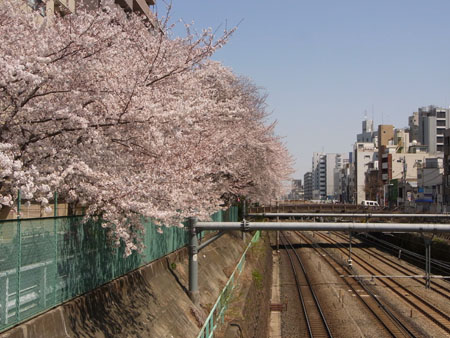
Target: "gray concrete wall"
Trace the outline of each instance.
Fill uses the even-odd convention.
[[[200,252],[199,257],[199,273],[200,303],[198,307],[194,306],[187,295],[188,279],[187,248],[181,250],[146,266],[47,312],[1,334],[0,338],[63,337],[196,337],[206,317],[239,260],[247,244],[240,239],[240,234],[227,234]]]

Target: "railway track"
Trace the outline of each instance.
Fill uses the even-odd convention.
[[[420,268],[424,266],[426,261],[425,256],[400,247],[396,245],[374,236],[367,233],[363,234],[358,234],[354,237],[360,238],[359,239],[372,244],[384,251],[390,252],[395,257],[400,251],[402,256],[407,257],[406,261],[411,262],[415,265]],[[432,269],[439,272],[439,274],[450,275],[450,262],[440,260],[436,259],[431,259],[431,265]]]
[[[331,338],[332,334],[311,283],[307,275],[304,265],[292,244],[287,237],[282,232],[281,237],[282,243],[286,249],[287,254],[292,268],[300,301],[302,305],[302,309],[307,328],[307,333],[309,337],[327,337]]]
[[[404,323],[382,303],[380,301],[375,295],[362,281],[352,278],[343,278],[343,279],[347,286],[359,300],[364,305],[390,336],[395,337],[419,337],[420,335],[410,328]],[[300,232],[296,232],[297,236],[310,245],[326,262],[335,272],[339,276],[350,274],[353,272],[348,267],[344,266],[324,249],[312,241],[306,236]],[[370,297],[363,297],[358,290],[362,288]]]
[[[412,292],[394,279],[379,279],[379,282],[388,288],[400,298],[438,326],[449,335],[450,333],[450,316],[429,302],[427,300]],[[373,264],[368,262],[359,255],[353,252],[352,255],[353,262],[357,263],[362,268],[372,275],[384,275],[384,273],[377,267]],[[318,236],[331,244],[335,245],[337,249],[346,254],[348,253],[347,248],[343,248],[340,243],[326,235],[321,233],[317,233]]]
[[[357,248],[360,250],[373,257],[374,257],[388,266],[402,274],[409,275],[414,275],[417,273],[414,270],[405,266],[394,259],[384,256],[375,250],[368,248]],[[437,293],[443,297],[450,300],[450,289],[446,286],[441,285],[437,283],[433,283],[430,288],[433,291]],[[421,285],[425,287],[426,283],[422,278],[415,277],[410,279]],[[345,236],[339,233],[332,233],[341,239],[348,240]]]

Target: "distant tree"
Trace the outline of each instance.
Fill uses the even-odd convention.
[[[102,218],[116,244],[125,241],[127,255],[141,247],[142,216],[150,217],[162,225],[177,225],[186,217],[194,215],[205,217],[223,206],[227,196],[244,195],[263,201],[280,194],[281,183],[290,173],[291,159],[280,139],[274,133],[274,124],[266,124],[265,98],[249,80],[237,77],[228,69],[218,63],[209,61],[209,57],[226,42],[233,31],[226,31],[216,40],[210,30],[204,30],[199,36],[188,33],[185,38],[173,38],[162,22],[160,31],[152,29],[137,15],[127,14],[107,0],[99,10],[67,15],[48,24],[40,24],[29,14],[22,12],[18,1],[3,0],[0,6],[0,204],[12,206],[20,188],[23,199],[37,201],[46,206],[53,191],[57,190],[68,202],[84,205],[88,216]]]

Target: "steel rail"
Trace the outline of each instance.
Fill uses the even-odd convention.
[[[390,289],[402,299],[415,308],[446,332],[450,334],[450,316],[445,313],[429,302],[416,294],[410,291],[405,287],[393,279],[380,279],[380,282]],[[359,261],[359,265],[368,272],[372,274],[371,269],[375,271],[378,274],[382,274],[381,270],[365,260],[354,252],[352,255],[355,261]],[[319,233],[318,235],[330,243],[335,245],[341,252],[347,253],[346,249],[343,244],[335,241],[328,236]],[[404,295],[399,289],[407,291],[416,302]],[[442,317],[439,319],[435,317]],[[428,310],[424,309],[425,306]]]
[[[413,338],[417,336],[401,322],[378,298],[363,282],[363,281],[357,278],[350,278],[352,279],[343,278],[344,281],[357,297],[369,310],[373,315],[388,332],[393,337],[399,337],[400,334]],[[323,248],[318,244],[314,242],[304,234],[297,232],[295,233],[306,242],[311,244],[313,249],[320,254],[321,254],[325,261],[335,272],[338,276],[343,277],[337,267],[350,274],[349,268],[340,263],[337,259],[328,253],[328,251]],[[370,299],[364,299],[355,287],[355,283],[361,287],[370,297]],[[385,321],[390,320],[394,327],[392,327]],[[381,318],[386,315],[385,319]],[[347,278],[351,276],[343,276]],[[373,303],[369,303],[371,299]]]
[[[412,260],[418,263],[422,263],[426,261],[425,256],[404,248],[388,242],[382,239],[376,237],[366,233],[363,237],[358,236],[359,239],[373,244],[385,250],[389,250],[390,252],[394,252],[397,254],[401,249],[401,255],[409,257]],[[450,273],[450,264],[447,262],[435,259],[431,259],[431,264],[434,265],[434,269],[449,273]]]
[[[312,330],[308,314],[306,308],[306,304],[303,295],[301,291],[300,283],[296,270],[294,266],[294,263],[292,258],[288,251],[286,250],[291,266],[295,281],[300,302],[302,306],[304,318],[306,323],[307,328],[309,337],[311,338],[312,336]]]
[[[314,301],[315,307],[320,317],[322,326],[321,327],[325,332],[329,338],[333,337],[325,316],[318,299],[315,293],[312,285],[302,261],[294,248],[292,244],[286,236],[283,233],[281,237],[284,242],[288,244],[290,248],[293,252],[302,271],[307,284],[308,290],[309,290]],[[307,324],[310,337],[314,337],[313,330],[306,305],[304,301],[303,295],[301,295],[301,299],[302,305],[304,310],[305,318],[307,318]],[[296,282],[299,294],[301,294],[301,286],[298,279],[291,256],[287,250],[287,253],[296,278]]]
[[[409,273],[410,274],[415,274],[416,272],[409,268],[400,264],[392,259],[389,258],[382,255],[378,252],[369,248],[364,248],[360,247],[358,249],[375,258],[382,262],[393,269],[405,274]],[[450,300],[450,290],[438,284],[435,284],[429,288],[444,297]],[[419,278],[423,278],[426,276],[409,275],[411,276],[403,276],[403,278],[409,277],[416,282],[423,286],[427,285],[425,281]],[[337,233],[338,238],[346,240],[342,234]],[[402,276],[393,276],[391,277],[402,278]],[[383,276],[379,276],[378,278],[384,277]],[[446,276],[441,276],[444,278]],[[374,278],[377,278],[375,275]]]

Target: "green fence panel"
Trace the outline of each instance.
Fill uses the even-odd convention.
[[[115,248],[108,244],[107,230],[101,227],[101,221],[84,221],[82,216],[11,220],[0,220],[0,332],[8,328],[75,297],[90,291],[112,280],[181,248],[188,244],[188,233],[184,228],[172,227],[163,227],[163,234],[157,232],[158,227],[150,220],[145,220],[144,250],[142,254],[135,252],[125,259],[123,245]],[[220,211],[212,216],[213,221],[237,221],[237,208],[233,207],[226,211]]]
[[[224,317],[230,300],[239,278],[244,268],[246,260],[246,256],[249,249],[259,240],[260,236],[260,231],[257,231],[248,245],[246,249],[242,255],[240,260],[235,268],[213,307],[205,321],[205,322],[198,335],[197,338],[210,338],[214,337],[214,332],[218,326],[224,323]],[[233,215],[238,215],[233,212],[232,216]]]

